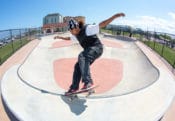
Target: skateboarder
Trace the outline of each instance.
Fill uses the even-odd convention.
[[[72,83],[69,90],[64,94],[68,94],[76,92],[79,88],[79,84],[82,77],[82,83],[83,81],[84,85],[82,88],[82,89],[86,89],[91,87],[93,85],[93,81],[91,77],[90,70],[90,65],[98,58],[102,55],[103,51],[103,46],[96,34],[98,34],[100,29],[101,28],[106,26],[110,23],[115,19],[119,17],[123,17],[126,15],[123,13],[118,13],[96,25],[83,25],[82,22],[78,22],[72,19],[68,22],[68,29],[71,33],[72,35],[71,37],[67,37],[55,36],[54,39],[55,39],[72,40],[70,39],[75,38],[77,39],[84,50],[79,54],[78,58],[78,62],[75,64],[74,69]]]

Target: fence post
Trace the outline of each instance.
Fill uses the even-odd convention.
[[[29,37],[29,41],[31,41],[31,32],[29,27],[28,31],[29,35],[28,33]]]
[[[141,33],[137,34],[139,35],[139,40],[142,41],[142,34]]]
[[[155,51],[155,46],[156,36],[156,32],[154,32],[154,49]]]
[[[164,41],[161,53],[162,58],[163,56],[164,48],[165,44],[165,40],[166,41],[164,37]]]
[[[2,64],[2,60],[0,56],[0,66]]]
[[[149,48],[150,46],[150,41],[148,35],[149,37],[148,33],[148,29],[146,33],[147,35],[146,36],[148,43]]]
[[[13,40],[12,30],[9,30],[10,32],[11,41],[12,45],[11,43],[12,47],[12,53],[14,53],[14,49]]]
[[[20,42],[22,48],[22,40],[21,29],[19,29],[20,35]]]
[[[174,62],[172,66],[174,69],[175,67],[175,59]]]

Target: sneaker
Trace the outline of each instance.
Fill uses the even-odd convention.
[[[85,83],[83,87],[82,86],[81,90],[85,90],[93,86],[93,83]]]
[[[72,93],[74,93],[79,89],[72,89],[70,88],[66,93],[65,91],[65,95],[68,95]]]

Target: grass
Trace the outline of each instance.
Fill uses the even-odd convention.
[[[157,42],[149,41],[144,41],[144,43],[154,50],[161,56],[171,65],[174,67],[175,65],[174,66],[175,60],[175,50],[172,49],[167,46],[161,44]]]
[[[163,57],[173,66],[174,66],[175,56],[175,51],[168,47],[165,47],[163,53]]]
[[[143,41],[144,43],[154,50],[161,56],[171,65],[172,65],[173,68],[175,68],[175,49],[174,51],[171,47],[170,49],[169,47],[154,41],[146,40],[148,39],[144,38],[144,36],[139,34],[133,34],[132,36],[138,39],[139,40]],[[109,30],[101,29],[102,32],[111,33],[109,34],[113,34],[115,33],[116,35],[116,32],[112,32],[112,30]],[[124,36],[128,36],[130,34],[126,32],[125,31]],[[123,33],[120,34],[123,35]]]
[[[30,41],[26,38],[22,38],[21,40],[16,40],[5,45],[6,46],[0,47],[0,65],[4,62],[14,53],[24,45]]]
[[[102,29],[101,28],[101,32],[103,32],[111,34],[113,33],[112,30]]]

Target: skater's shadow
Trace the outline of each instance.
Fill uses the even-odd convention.
[[[85,105],[86,100],[84,99],[75,99],[72,101],[71,101],[67,98],[69,97],[61,96],[62,100],[69,105],[71,112],[72,112],[77,115],[79,115],[84,112],[87,107],[87,105]]]

